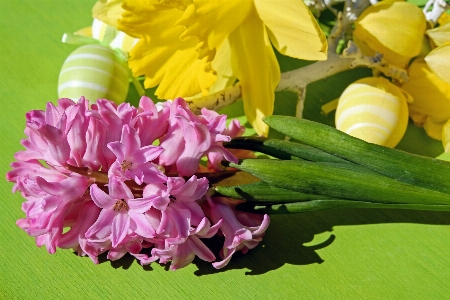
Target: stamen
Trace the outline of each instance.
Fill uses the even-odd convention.
[[[119,211],[123,208],[128,211],[129,209],[129,207],[126,201],[127,200],[122,199],[118,199],[113,207],[113,210],[118,211]]]
[[[121,170],[123,171],[127,170],[132,166],[132,162],[127,162],[125,159],[121,164]]]

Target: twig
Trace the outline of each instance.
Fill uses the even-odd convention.
[[[345,48],[341,56],[341,57],[346,58],[353,58],[354,60],[350,65],[351,68],[358,66],[364,66],[378,70],[383,73],[387,76],[392,78],[400,82],[404,82],[408,81],[407,70],[391,65],[383,59],[383,55],[379,53],[372,57],[364,55],[358,47],[351,41],[349,41],[346,50]]]

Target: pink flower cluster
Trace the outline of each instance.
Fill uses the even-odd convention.
[[[26,150],[16,153],[12,168],[7,174],[7,180],[14,182],[13,192],[19,191],[26,200],[21,207],[27,216],[17,221],[17,225],[35,238],[38,246],[45,245],[49,253],[54,253],[57,248],[73,248],[80,256],[88,255],[94,263],[98,263],[98,255],[107,251],[108,260],[117,260],[128,252],[145,265],[157,260],[161,263],[171,262],[170,269],[175,270],[190,264],[195,256],[210,262],[217,268],[224,267],[235,252],[240,250],[244,253],[258,244],[269,224],[269,217],[235,211],[226,199],[207,195],[209,184],[207,177],[198,175],[203,171],[214,172],[224,170],[220,164],[221,160],[238,161],[234,154],[223,147],[223,142],[243,133],[244,129],[235,119],[226,127],[226,116],[204,109],[201,115],[194,115],[182,98],[156,105],[147,97],[142,97],[138,109],[126,103],[117,105],[107,100],[99,100],[90,107],[87,100],[82,98],[76,103],[69,99],[58,99],[58,106],[48,103],[45,111],[35,110],[26,114],[26,139],[21,141]],[[217,234],[225,236],[224,245],[220,254],[221,260],[216,262],[216,257],[202,241]],[[150,255],[140,252],[144,248],[151,248]],[[206,156],[208,165],[202,166],[201,159]]]

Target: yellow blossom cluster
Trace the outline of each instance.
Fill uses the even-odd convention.
[[[130,53],[129,65],[135,76],[145,75],[144,84],[146,88],[158,86],[155,94],[161,99],[172,99],[176,97],[187,97],[212,93],[231,85],[238,80],[242,89],[242,97],[247,118],[259,135],[267,135],[268,127],[261,121],[262,117],[273,114],[274,102],[274,92],[280,78],[280,70],[273,48],[285,55],[301,59],[314,60],[325,60],[327,56],[327,42],[313,15],[302,1],[252,0],[220,0],[216,1],[200,0],[102,0],[95,6],[96,16],[105,22],[114,23],[118,13],[122,13],[116,26],[120,30],[140,40]]]
[[[412,101],[408,103],[409,115],[417,126],[423,126],[429,136],[439,140],[443,139],[443,126],[450,118],[450,23],[442,24],[434,28],[427,21],[423,12],[415,5],[407,2],[397,1],[382,1],[366,9],[359,17],[355,23],[355,28],[353,36],[355,43],[365,55],[372,56],[377,52],[383,55],[383,59],[394,67],[406,69],[409,80],[401,83],[394,78],[393,82],[398,90],[411,95]],[[447,128],[448,136],[444,138],[444,143],[450,140],[450,128]],[[450,144],[445,147],[450,151]],[[387,113],[384,118],[389,118]],[[380,91],[386,91],[382,87]]]

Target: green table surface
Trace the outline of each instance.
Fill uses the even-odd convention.
[[[12,183],[0,180],[1,205],[0,212],[0,299],[130,299],[135,298],[261,299],[450,299],[450,213],[389,210],[336,210],[285,216],[274,216],[263,242],[255,249],[244,255],[235,255],[227,267],[217,271],[208,263],[196,260],[190,266],[174,272],[156,263],[144,268],[129,256],[117,262],[104,261],[96,266],[88,258],[78,257],[69,250],[59,250],[52,256],[43,248],[37,248],[33,239],[15,225],[16,220],[23,217],[20,194],[11,194]],[[58,0],[0,0],[0,65],[1,127],[0,162],[3,176],[10,168],[14,153],[21,149],[20,139],[24,137],[25,113],[33,109],[44,109],[46,101],[55,101],[58,73],[65,58],[76,46],[60,43],[63,32],[72,32],[91,24],[90,10],[95,0],[62,1]]]

